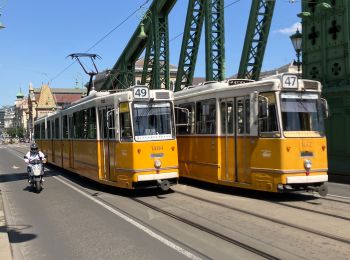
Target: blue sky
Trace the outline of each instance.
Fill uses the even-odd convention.
[[[131,0],[127,1],[117,0],[73,0],[48,1],[44,0],[25,1],[13,0],[0,0],[0,20],[7,28],[0,30],[0,106],[14,104],[15,98],[21,87],[22,92],[27,95],[30,81],[36,89],[53,78],[49,86],[56,88],[63,88],[76,87],[76,80],[80,86],[88,80],[88,76],[84,74],[80,66],[76,62],[61,74],[73,61],[65,56],[75,52],[85,52],[142,5],[147,0]],[[300,12],[301,6],[300,1],[282,0],[276,0],[276,6],[262,70],[276,68],[292,61],[295,55],[289,36],[295,32],[296,24],[301,22],[296,15]],[[251,0],[225,0],[225,6],[230,6],[225,9],[225,21],[226,77],[237,73],[250,9]],[[141,10],[133,16],[88,52],[98,54],[103,58],[97,61],[97,66],[100,71],[113,66],[129,40],[139,22]],[[187,8],[188,0],[178,0],[169,17],[169,38],[171,39],[183,32]],[[170,41],[170,56],[171,64],[178,65],[182,36]],[[203,44],[201,44],[195,72],[195,76],[205,76],[205,54]]]

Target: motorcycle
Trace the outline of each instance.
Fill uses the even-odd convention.
[[[45,158],[44,160],[32,159],[34,160],[30,160],[27,169],[29,183],[30,183],[33,190],[34,191],[37,193],[39,193],[43,188],[42,183],[43,185],[43,179],[44,171],[43,162],[45,162]]]

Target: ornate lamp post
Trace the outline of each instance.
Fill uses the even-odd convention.
[[[294,48],[296,52],[297,60],[298,61],[294,61],[293,65],[297,65],[298,71],[299,73],[300,71],[300,67],[302,63],[301,63],[300,59],[302,43],[302,35],[299,31],[298,28],[296,32],[296,33],[290,36],[290,38],[292,42]]]

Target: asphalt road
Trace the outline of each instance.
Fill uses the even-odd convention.
[[[123,219],[110,209],[102,206],[78,189],[74,189],[58,179],[55,172],[48,172],[48,176],[45,178],[44,189],[40,194],[33,193],[28,185],[25,173],[26,166],[21,154],[9,149],[0,149],[0,183],[5,206],[10,241],[15,259],[155,259],[181,259],[195,256],[181,245],[177,245],[160,234],[155,233],[144,225],[138,226],[129,222],[128,218]]]
[[[325,200],[308,195],[294,196],[280,196],[276,194],[231,190],[229,192],[205,187],[198,188],[181,184],[174,188],[175,193],[159,194],[155,191],[136,193],[99,185],[84,178],[50,167],[45,178],[44,189],[40,194],[33,193],[28,185],[26,175],[26,166],[23,160],[23,155],[28,148],[23,145],[0,146],[0,187],[5,209],[9,236],[15,260],[30,259],[206,259],[262,259],[258,255],[226,241],[146,207],[135,201],[140,200],[160,206],[163,210],[170,211],[250,246],[282,259],[301,259],[299,257],[325,259],[335,257],[341,259],[350,252],[346,243],[336,242],[331,239],[316,236],[251,215],[183,196],[180,192],[185,192],[203,198],[218,201],[227,205],[283,220],[303,226],[322,230],[348,239],[348,220],[350,193],[350,185],[335,183],[328,183],[330,196]],[[338,219],[328,215],[322,215],[316,212],[339,215],[344,219]]]

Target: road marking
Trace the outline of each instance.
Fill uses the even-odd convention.
[[[148,228],[144,226],[136,221],[132,219],[115,209],[107,205],[93,197],[85,192],[80,190],[66,181],[56,176],[52,177],[61,182],[74,190],[78,192],[89,199],[103,207],[109,211],[123,219],[129,223],[133,225],[149,235],[150,236],[158,240],[169,247],[173,249],[179,253],[182,254],[188,258],[193,259],[201,259],[201,258],[197,256],[177,245],[165,238],[157,234]]]

